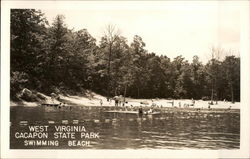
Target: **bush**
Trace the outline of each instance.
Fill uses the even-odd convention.
[[[22,90],[28,82],[28,75],[26,73],[22,72],[14,71],[16,72],[11,72],[10,83],[10,88],[11,98],[14,98],[12,99],[16,98],[16,94]]]

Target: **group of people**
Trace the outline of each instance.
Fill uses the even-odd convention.
[[[145,114],[146,115],[152,114],[154,111],[155,110],[151,107],[149,110],[145,111],[143,109],[141,105],[138,110],[139,117],[140,116],[141,116]]]
[[[117,100],[113,100],[115,101],[115,106],[119,106],[117,105],[121,106],[121,101]],[[111,98],[107,98],[107,100],[109,103],[110,105],[112,101],[112,99]],[[103,100],[101,98],[100,100],[100,106],[104,105],[103,104]]]
[[[121,96],[117,97],[119,96],[114,96],[116,97],[112,98],[107,97],[107,103],[108,101],[110,105],[111,104],[113,99],[115,103],[116,108],[118,106],[125,106],[125,103],[127,102],[123,101],[122,100],[123,97]],[[104,105],[103,104],[103,100],[101,98],[100,100],[100,106]]]
[[[185,108],[189,108],[187,107],[193,106],[194,108],[195,104],[195,100],[193,99],[191,99],[191,104],[187,103],[184,103],[183,106]],[[178,104],[180,109],[182,106],[180,101]]]
[[[59,107],[66,107],[67,105],[64,101],[63,103],[61,102],[60,101]]]
[[[115,103],[115,107],[121,106],[125,106],[126,105],[124,104],[128,102],[122,101],[121,97],[117,98],[119,97],[115,98],[116,97],[112,98],[107,98],[107,100],[109,103],[110,105],[113,99]],[[185,108],[192,106],[195,106],[195,101],[194,99],[190,99],[192,100],[190,105],[189,103],[184,103],[183,107]],[[155,104],[151,98],[152,103],[151,106],[152,107],[157,107],[158,105],[156,103]],[[166,103],[170,103],[172,106],[173,108],[174,106],[174,100]],[[140,102],[140,104],[146,105],[150,104],[147,102]],[[100,106],[104,105],[103,104],[103,100],[101,98],[100,100]],[[181,102],[178,103],[179,108],[181,108],[182,106]]]

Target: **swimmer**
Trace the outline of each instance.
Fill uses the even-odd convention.
[[[138,110],[139,116],[142,116],[143,114],[143,110],[141,105]]]
[[[151,108],[150,108],[147,113],[149,113],[147,114],[153,113],[153,109]]]

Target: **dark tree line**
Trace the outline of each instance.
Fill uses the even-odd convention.
[[[194,56],[190,64],[183,56],[178,56],[172,60],[166,56],[159,56],[154,53],[148,52],[145,48],[145,43],[140,36],[135,35],[132,43],[128,44],[127,39],[119,34],[115,27],[111,25],[106,28],[105,32],[98,45],[95,38],[90,35],[86,29],[75,31],[67,28],[67,26],[64,22],[64,16],[58,15],[50,26],[41,11],[30,9],[12,9],[11,14],[11,96],[13,100],[17,93],[24,88],[39,91],[48,94],[54,92],[68,93],[73,94],[78,93],[82,93],[86,90],[91,90],[106,96],[122,95],[137,98],[187,98],[215,100],[221,100],[225,99],[233,101],[240,101],[240,58],[233,56],[226,56],[223,61],[213,57],[204,65],[200,61],[198,56]]]

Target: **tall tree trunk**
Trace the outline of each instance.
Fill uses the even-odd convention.
[[[230,85],[231,91],[231,102],[234,103],[234,96],[233,85],[231,81]]]
[[[126,93],[127,89],[127,85],[125,85],[124,96],[124,103],[125,101]]]
[[[107,89],[108,93],[107,91],[108,94],[108,97],[110,97],[110,79],[111,81],[110,72],[111,62],[112,48],[112,42],[109,46],[109,52],[108,65],[108,80]]]
[[[212,79],[212,84],[211,97],[211,104],[213,104],[214,96],[214,83]]]
[[[115,96],[117,96],[117,86],[115,89]]]
[[[140,92],[139,87],[137,87],[137,98],[139,98]]]

